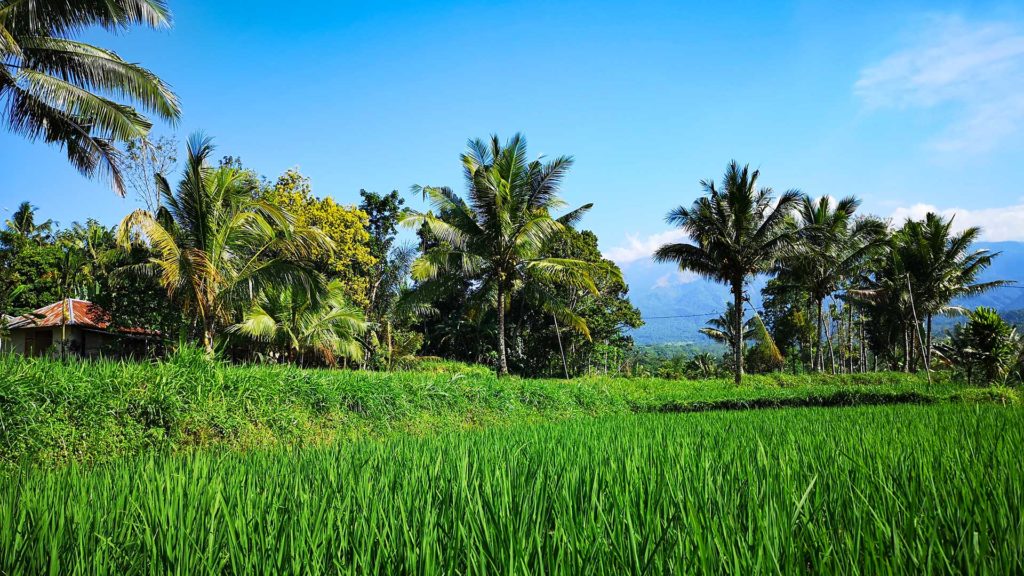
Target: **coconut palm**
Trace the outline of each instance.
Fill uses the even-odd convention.
[[[276,351],[302,364],[308,355],[314,355],[328,364],[334,364],[338,358],[359,358],[364,351],[358,339],[367,331],[368,325],[361,310],[346,300],[344,285],[337,280],[329,284],[324,298],[312,298],[306,292],[288,287],[266,291],[246,313],[242,321],[227,330],[268,344]]]
[[[7,220],[5,223],[8,232],[25,240],[32,240],[40,242],[49,236],[53,228],[53,220],[47,220],[41,223],[37,223],[35,217],[36,208],[26,201],[21,203],[12,215],[11,219]]]
[[[981,228],[970,227],[958,233],[952,232],[953,218],[945,219],[935,213],[928,213],[922,221],[908,220],[894,236],[893,247],[895,254],[904,265],[913,291],[913,301],[918,313],[924,316],[926,325],[926,360],[930,359],[931,349],[933,316],[937,314],[966,314],[967,310],[954,302],[958,298],[976,295],[1010,282],[1000,281],[977,282],[980,274],[991,265],[992,261],[998,254],[985,249],[972,250],[972,246],[981,236]]]
[[[815,352],[812,356],[812,369],[824,370],[823,339],[824,301],[838,290],[842,283],[857,273],[868,256],[882,245],[886,238],[886,223],[874,218],[855,219],[854,215],[861,201],[853,197],[843,198],[834,204],[831,198],[824,196],[816,200],[806,197],[801,199],[795,211],[799,249],[778,264],[776,290],[799,289],[809,295],[817,311]]]
[[[561,156],[547,162],[527,159],[526,139],[517,133],[503,145],[495,135],[489,141],[473,140],[461,157],[468,188],[468,202],[446,187],[413,187],[427,198],[438,214],[411,212],[402,218],[402,224],[408,227],[422,227],[432,242],[412,266],[413,277],[420,281],[436,278],[444,272],[453,272],[473,280],[478,292],[487,296],[497,311],[499,370],[500,375],[508,375],[505,314],[512,293],[533,277],[557,277],[570,284],[597,291],[589,274],[590,264],[574,259],[542,257],[544,247],[560,230],[577,222],[592,205],[588,204],[555,219],[550,213],[566,205],[559,195],[560,184],[573,163],[571,157]]]
[[[333,245],[320,230],[297,228],[293,217],[276,205],[256,198],[252,189],[252,179],[241,170],[230,167],[212,168],[206,162],[214,149],[210,139],[198,134],[189,139],[187,164],[176,191],[172,192],[167,180],[161,175],[156,178],[164,203],[157,214],[137,209],[122,221],[118,230],[118,240],[124,247],[141,240],[148,242],[152,255],[146,263],[129,269],[155,275],[171,297],[181,304],[183,310],[198,319],[205,349],[211,354],[218,327],[232,323],[232,313],[248,309],[255,296],[288,286],[312,295],[323,288],[323,279],[307,264],[316,249],[329,250]]]
[[[85,29],[99,27],[115,32],[138,26],[156,28],[169,26],[170,18],[164,0],[0,0],[0,116],[9,129],[32,140],[40,138],[63,148],[71,164],[85,175],[106,174],[117,194],[124,195],[124,186],[116,143],[146,137],[152,125],[151,121],[130,105],[112,99],[128,101],[165,120],[176,121],[180,114],[177,99],[168,86],[149,70],[124,60],[111,51],[78,41],[74,38]]]
[[[788,216],[802,195],[796,190],[786,191],[776,201],[771,188],[757,188],[759,172],[732,161],[727,168],[720,190],[711,179],[700,182],[707,196],[700,197],[688,208],[681,206],[670,212],[666,220],[687,233],[692,243],[671,243],[660,247],[655,254],[656,261],[677,263],[680,268],[728,285],[733,296],[733,307],[742,310],[746,296],[743,283],[751,276],[769,271],[780,258],[792,250],[796,234],[788,222]],[[734,380],[738,385],[743,375],[743,358],[739,339],[733,344],[734,364]],[[735,315],[736,333],[742,333],[741,315]]]
[[[728,303],[725,310],[720,316],[712,318],[706,321],[706,326],[698,331],[716,342],[727,345],[730,351],[735,349],[737,341],[742,348],[745,342],[753,338],[756,330],[752,318],[745,321],[737,318],[737,309],[733,303]],[[737,326],[742,326],[742,332],[737,332]]]

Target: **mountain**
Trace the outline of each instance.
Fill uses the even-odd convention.
[[[720,314],[731,299],[728,288],[724,285],[705,280],[689,273],[681,273],[673,265],[655,263],[649,260],[640,260],[621,265],[625,277],[630,287],[630,299],[642,312],[646,325],[631,332],[637,344],[678,343],[687,342],[709,344],[708,339],[698,332],[708,318]],[[966,299],[958,303],[967,307],[991,306],[1005,315],[1024,317],[1020,311],[1024,310],[1024,242],[987,242],[977,244],[977,248],[986,248],[1000,254],[982,277],[983,282],[998,279],[1017,281],[1020,287],[999,288],[979,296]],[[747,290],[753,307],[760,307],[761,300],[760,292],[768,278],[755,278],[749,283]],[[956,319],[937,319],[935,324],[937,333],[952,325]]]

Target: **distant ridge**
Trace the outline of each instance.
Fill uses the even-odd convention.
[[[711,344],[699,331],[706,319],[722,312],[731,297],[727,287],[689,274],[680,274],[672,264],[656,264],[648,259],[621,265],[630,289],[630,299],[641,311],[646,321],[646,325],[631,332],[637,344],[682,343]],[[982,295],[962,300],[962,304],[969,307],[991,306],[1011,320],[1024,319],[1024,277],[1024,242],[978,242],[978,248],[985,248],[1001,253],[982,277],[982,281],[1002,279],[1019,282],[1020,288],[999,288]],[[763,278],[753,279],[748,287],[751,303],[759,308],[761,304],[761,291],[767,280]],[[943,318],[936,321],[937,332],[944,330],[957,320]]]

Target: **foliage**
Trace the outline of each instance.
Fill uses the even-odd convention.
[[[335,365],[338,358],[353,358],[361,361],[363,350],[357,339],[368,329],[362,311],[348,302],[343,284],[337,280],[328,284],[325,296],[313,295],[291,287],[284,287],[263,293],[246,313],[241,322],[228,328],[229,332],[240,334],[267,345],[271,354],[279,358],[306,364],[315,357],[329,365]]]
[[[1024,411],[990,406],[968,409],[956,406],[889,406],[843,410],[765,411],[674,416],[622,416],[547,425],[518,426],[425,438],[402,436],[383,441],[360,441],[316,449],[191,454],[130,460],[97,469],[75,467],[57,472],[26,470],[0,486],[0,571],[8,573],[84,572],[151,573],[151,559],[186,573],[287,574],[301,563],[303,573],[530,574],[659,574],[676,572],[822,574],[1018,573],[1024,570],[1020,524],[1023,505],[1019,448],[1024,439]]]
[[[367,214],[356,208],[339,205],[330,197],[319,199],[313,196],[310,180],[295,170],[289,170],[279,178],[273,187],[264,190],[261,194],[262,199],[278,206],[294,217],[294,224],[299,228],[320,230],[331,242],[330,246],[312,247],[308,257],[316,271],[333,281],[340,282],[349,301],[361,307],[367,307],[370,287],[369,271],[376,265],[376,258],[371,249],[372,238],[367,230]]]
[[[742,310],[746,298],[744,284],[748,278],[756,274],[768,272],[793,246],[796,237],[788,222],[788,215],[802,196],[795,190],[787,191],[776,199],[771,188],[757,188],[759,172],[732,161],[728,166],[720,187],[716,187],[714,180],[704,180],[700,183],[706,195],[696,199],[690,208],[681,206],[670,212],[666,221],[686,232],[693,243],[673,243],[662,246],[655,253],[656,261],[677,263],[680,268],[728,285],[732,291],[734,309]],[[743,372],[743,358],[741,340],[737,338],[733,343],[734,380],[739,385]],[[736,323],[734,334],[742,333],[742,314],[737,314],[734,319]]]
[[[214,147],[209,139],[197,134],[189,140],[187,164],[175,193],[162,175],[157,178],[164,204],[158,214],[137,210],[125,218],[119,227],[118,240],[126,249],[144,240],[152,253],[146,263],[132,266],[126,272],[148,274],[158,278],[170,298],[196,319],[205,350],[212,354],[216,334],[221,327],[232,324],[237,316],[264,290],[288,286],[311,295],[322,288],[322,277],[308,264],[312,255],[329,253],[331,242],[319,230],[297,226],[291,214],[277,205],[255,197],[240,171],[232,168],[211,169],[206,162]]]
[[[883,244],[887,237],[885,223],[874,218],[853,218],[861,200],[847,196],[834,204],[831,198],[824,196],[815,201],[805,196],[799,202],[795,211],[797,231],[796,249],[777,265],[777,276],[771,288],[777,292],[797,290],[806,295],[814,305],[816,324],[811,370],[824,371],[824,357],[823,334],[825,319],[824,302],[860,271],[863,265]]]
[[[105,461],[157,449],[186,450],[198,446],[254,447],[263,445],[325,443],[354,436],[392,434],[396,432],[459,429],[470,426],[619,413],[884,403],[966,401],[962,386],[940,374],[930,387],[924,375],[889,373],[802,376],[777,373],[765,376],[749,375],[739,388],[726,379],[670,381],[664,379],[593,377],[565,380],[498,378],[490,370],[437,360],[416,362],[412,372],[378,372],[297,368],[285,365],[233,365],[210,360],[203,351],[184,347],[165,362],[60,361],[0,355],[0,417],[0,459],[12,463],[24,460],[46,465],[72,461]],[[993,387],[994,396],[977,400],[1017,403],[1016,392]]]
[[[936,350],[943,362],[963,373],[970,384],[976,377],[987,383],[1004,383],[1010,372],[1015,366],[1022,348],[1022,343],[1015,328],[1001,318],[995,310],[984,307],[980,307],[968,313],[967,323],[956,325],[949,337],[948,341],[937,346]]]
[[[596,293],[589,264],[576,259],[544,257],[544,249],[557,233],[578,221],[591,208],[589,203],[554,220],[550,212],[566,205],[559,195],[560,185],[572,164],[572,158],[563,156],[546,163],[527,160],[526,139],[517,134],[503,145],[495,135],[489,141],[473,140],[461,158],[468,187],[468,202],[459,197],[450,188],[418,187],[439,214],[411,212],[401,219],[404,225],[415,228],[422,227],[432,243],[412,266],[413,276],[420,281],[436,280],[447,273],[461,276],[474,286],[478,301],[497,312],[498,370],[501,375],[509,374],[506,341],[506,308],[515,292],[535,278],[552,278]]]
[[[59,1],[55,0],[0,0],[0,102],[4,102],[0,116],[9,129],[32,140],[40,138],[64,149],[71,164],[83,174],[108,176],[115,191],[124,196],[124,182],[120,155],[113,142],[125,142],[145,137],[152,126],[151,121],[130,105],[110,99],[118,97],[166,120],[176,121],[180,114],[177,99],[168,86],[149,70],[123,59],[112,51],[81,42],[75,38],[86,28],[100,27],[114,33],[136,27],[161,28],[170,25],[170,16],[162,0]]]
[[[371,323],[371,330],[367,339],[367,359],[374,367],[387,368],[409,361],[422,345],[423,336],[408,329],[415,319],[415,315],[402,305],[401,296],[407,288],[409,271],[414,255],[410,248],[394,246],[400,219],[404,212],[404,201],[396,191],[384,195],[360,190],[362,200],[358,208],[367,214],[370,252],[374,259],[374,264],[369,271],[370,286],[367,305],[368,318]]]
[[[633,341],[624,331],[642,325],[640,313],[627,299],[628,288],[617,265],[600,254],[597,236],[592,232],[566,228],[555,235],[543,253],[546,257],[575,260],[589,264],[596,293],[556,277],[544,276],[533,278],[512,298],[508,312],[510,320],[510,362],[517,372],[527,375],[555,375],[568,377],[585,373],[594,362],[598,346],[609,346],[619,350],[629,350]]]

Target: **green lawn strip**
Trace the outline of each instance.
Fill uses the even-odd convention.
[[[38,464],[102,461],[153,450],[168,451],[223,445],[240,449],[280,444],[303,445],[366,437],[385,437],[397,432],[418,434],[509,424],[639,412],[683,412],[803,406],[840,406],[864,404],[962,402],[1019,404],[1018,390],[963,388],[940,373],[929,386],[926,376],[890,373],[837,376],[749,376],[739,388],[727,380],[687,381],[593,377],[571,380],[499,379],[484,369],[437,362],[424,372],[385,373],[211,364],[198,355],[185,355],[160,363],[74,362],[0,357],[0,462],[9,467],[26,461]]]

